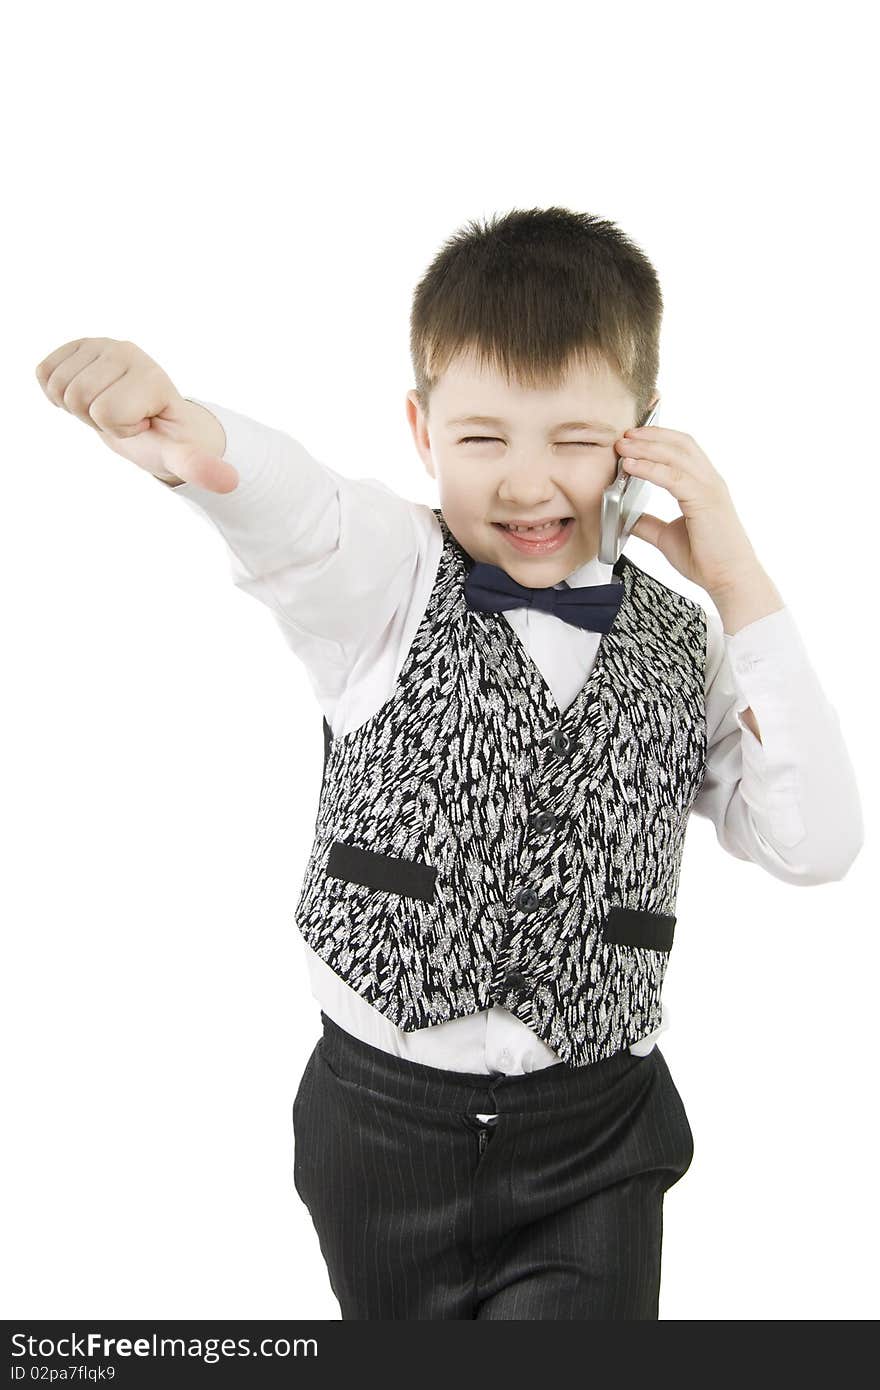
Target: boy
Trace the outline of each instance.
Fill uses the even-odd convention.
[[[662,298],[653,266],[613,224],[555,207],[472,224],[443,247],[416,290],[410,334],[417,386],[406,398],[416,449],[439,488],[440,508],[412,504],[374,479],[351,480],[316,462],[297,441],[220,406],[181,398],[161,369],[132,344],[88,339],[59,347],[36,371],[47,396],[99,430],[106,445],[154,474],[217,526],[230,549],[236,584],[273,609],[287,641],[306,666],[324,714],[324,767],[315,837],[296,912],[324,1028],[294,1099],[295,1184],[312,1217],[344,1319],[657,1319],[664,1194],[690,1167],[694,1142],[683,1104],[656,1041],[669,1022],[661,1001],[689,813],[711,817],[722,848],[795,885],[842,878],[862,844],[860,805],[848,753],[789,613],[749,542],[724,482],[691,436],[669,428],[635,429],[655,405]],[[670,524],[643,514],[634,531],[712,598],[721,620],[623,556],[612,566],[597,560],[600,501],[622,458],[625,469],[671,491],[683,514]]]

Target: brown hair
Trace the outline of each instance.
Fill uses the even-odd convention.
[[[656,392],[663,301],[656,271],[642,252],[612,221],[554,206],[546,209],[514,209],[481,225],[473,219],[445,242],[415,289],[410,322],[410,346],[419,401],[427,418],[431,391],[458,352],[468,351],[529,388],[556,388],[574,362],[590,367],[603,358],[636,399],[636,420],[641,423]]]

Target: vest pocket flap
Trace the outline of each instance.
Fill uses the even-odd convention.
[[[360,885],[430,902],[434,897],[437,868],[421,862],[389,856],[335,840],[331,845],[327,863],[327,874]]]
[[[664,951],[669,951],[672,946],[676,917],[644,909],[635,909],[612,905],[604,929],[604,940],[611,943]]]

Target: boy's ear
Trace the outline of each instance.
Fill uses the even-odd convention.
[[[424,421],[421,415],[420,404],[416,391],[412,390],[407,393],[406,402],[406,414],[413,436],[415,445],[426,471],[433,478],[437,478],[429,444],[425,443],[422,436],[424,428]]]
[[[424,426],[421,417],[420,404],[417,393],[414,389],[408,392],[406,398],[406,415],[418,447],[419,441],[419,429]]]

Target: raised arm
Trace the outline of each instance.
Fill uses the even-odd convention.
[[[316,685],[331,695],[341,689],[362,650],[381,641],[392,619],[407,603],[419,553],[412,504],[376,479],[348,479],[317,460],[292,436],[225,407],[181,396],[161,367],[133,344],[109,339],[81,339],[57,349],[37,367],[37,377],[48,398],[94,429],[107,447],[156,477],[171,494],[184,500],[224,538],[231,558],[234,583],[273,611],[288,642],[306,664]]]
[[[407,603],[419,554],[411,504],[376,478],[349,479],[314,458],[302,443],[287,433],[217,403],[191,400],[215,416],[227,440],[223,458],[239,475],[239,487],[227,495],[214,494],[187,482],[173,491],[214,526],[228,546],[234,584],[270,609],[281,624],[286,641],[303,660],[320,686],[343,684],[362,650],[379,641],[397,612]]]

